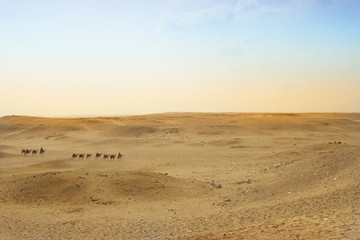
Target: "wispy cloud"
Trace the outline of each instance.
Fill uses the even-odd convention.
[[[190,26],[223,21],[223,20],[232,15],[233,8],[231,6],[223,5],[216,5],[209,8],[200,9],[195,11],[187,12],[181,14],[177,14],[170,12],[164,14],[161,18],[159,23],[159,27],[176,26],[180,27],[185,26]]]
[[[240,55],[242,52],[238,44],[224,43],[225,44],[220,44],[217,48],[217,53],[224,55]]]
[[[237,11],[253,7],[257,6],[259,3],[259,1],[257,0],[239,0],[236,5],[235,8],[236,12]]]
[[[246,14],[247,15],[252,15],[257,16],[266,14],[271,13],[276,13],[285,11],[289,9],[288,7],[284,6],[279,6],[272,4],[265,3],[265,1],[255,0],[240,0],[232,4],[213,5],[190,11],[182,12],[167,12],[162,15],[158,25],[159,28],[174,26],[178,27],[182,27],[200,25],[211,23],[216,23],[221,22],[227,19],[235,19],[237,16]],[[182,0],[181,4],[185,4],[184,1],[186,0]],[[172,2],[175,0],[171,0],[171,4],[175,4]]]
[[[334,6],[338,6],[346,4],[350,4],[358,2],[358,0],[293,0],[292,2],[294,7],[312,8],[316,6],[327,6],[331,5]]]
[[[192,4],[187,0],[168,0],[168,5],[174,7],[173,10],[163,14],[160,19],[158,26],[159,28],[170,27],[182,27],[200,25],[225,21],[227,19],[237,19],[245,17],[260,17],[267,14],[292,13],[297,13],[313,7],[321,5],[337,5],[352,2],[355,0],[246,0],[230,1],[226,4],[216,4],[217,1],[205,1],[201,8],[189,11],[177,12],[176,8],[180,5]]]

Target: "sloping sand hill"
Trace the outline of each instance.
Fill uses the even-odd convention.
[[[329,239],[359,239],[360,233],[360,114],[218,114],[172,113],[125,117],[60,119],[19,116],[0,117],[0,239]],[[42,155],[21,155],[21,149],[39,149],[43,147],[47,151]],[[104,154],[125,154],[119,159],[95,158],[96,152]],[[92,153],[92,158],[72,158],[73,153]]]

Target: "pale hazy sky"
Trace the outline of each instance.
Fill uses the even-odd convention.
[[[360,1],[356,0],[149,0],[0,0],[0,116],[13,114],[51,116],[66,116],[134,114],[176,111],[257,112],[360,112]]]

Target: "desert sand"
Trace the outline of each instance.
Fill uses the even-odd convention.
[[[0,118],[0,239],[262,239],[360,239],[360,114],[261,114],[169,113],[137,116],[94,118],[47,118],[20,116],[8,116]],[[96,159],[72,159],[72,153],[97,153],[116,154],[120,151],[124,156],[116,160]],[[21,149],[40,149],[41,146],[47,151],[41,156],[25,156],[21,154]]]

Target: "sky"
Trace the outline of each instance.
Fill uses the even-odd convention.
[[[154,0],[0,0],[0,115],[65,116],[92,116],[141,114],[167,112],[360,112],[360,1],[356,0]]]

